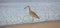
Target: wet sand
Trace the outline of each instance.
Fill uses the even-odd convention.
[[[2,26],[0,28],[60,28],[60,21],[51,21],[47,22],[42,22],[38,23],[37,21],[37,23],[33,23],[21,24],[12,25]]]

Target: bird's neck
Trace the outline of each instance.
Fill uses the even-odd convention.
[[[27,10],[30,12],[31,10],[30,6]]]

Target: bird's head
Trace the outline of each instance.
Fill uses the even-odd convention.
[[[29,5],[24,8],[25,9],[29,9],[31,7]]]
[[[30,11],[30,6],[29,5],[27,6],[23,9],[28,9],[26,10]]]

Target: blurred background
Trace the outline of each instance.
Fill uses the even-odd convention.
[[[34,22],[40,22],[47,21],[56,20],[60,20],[60,0],[0,0],[0,26],[13,24],[17,24],[30,23],[32,22],[32,19],[29,15],[28,11],[25,9],[23,8],[25,7],[29,4],[31,8],[31,10],[32,10],[37,13],[37,15],[41,18],[39,19],[34,19]]]

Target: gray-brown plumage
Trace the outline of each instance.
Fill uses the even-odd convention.
[[[32,11],[29,5],[23,9],[27,8],[26,9],[28,10],[29,14],[33,19],[33,21],[35,17],[36,18],[40,19],[36,13]]]

